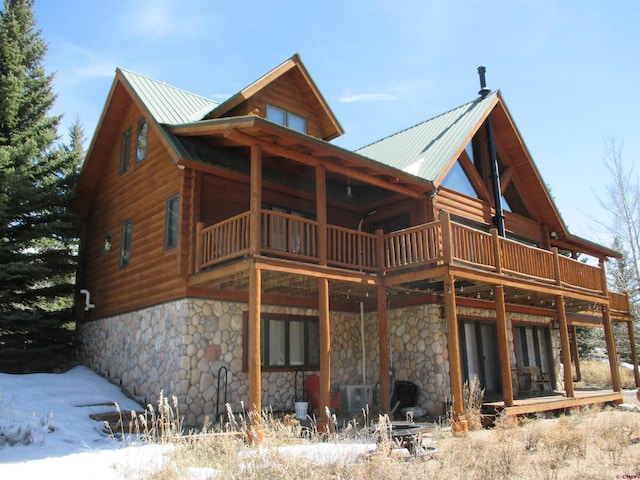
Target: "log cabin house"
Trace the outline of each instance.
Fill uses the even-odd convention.
[[[297,54],[221,103],[118,68],[83,167],[75,209],[82,221],[77,307],[80,353],[86,364],[144,402],[152,402],[162,392],[176,397],[185,420],[193,425],[221,412],[225,401],[235,410],[268,407],[292,411],[294,402],[303,398],[301,375],[320,374],[321,404],[329,405],[330,390],[365,385],[376,393],[371,402],[390,412],[393,379],[411,382],[420,388],[417,404],[433,415],[462,412],[463,383],[477,378],[496,406],[514,414],[622,400],[612,322],[626,322],[635,354],[627,296],[608,291],[604,263],[618,253],[568,232],[499,92],[486,89],[483,70],[479,97],[446,113],[353,152],[330,143],[344,131]],[[612,380],[611,389],[585,396],[574,387],[577,325],[605,329]],[[550,391],[531,402],[533,379]],[[577,260],[578,253],[596,260],[590,264]],[[536,372],[536,379],[522,377],[527,368]]]

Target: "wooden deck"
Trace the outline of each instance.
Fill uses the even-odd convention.
[[[563,256],[556,249],[544,250],[498,236],[495,229],[488,233],[452,221],[446,211],[437,221],[385,234],[381,231],[373,234],[327,224],[321,226],[317,221],[263,209],[259,213],[257,246],[252,250],[249,243],[253,224],[249,211],[208,227],[199,222],[196,235],[194,275],[254,255],[296,262],[299,267],[326,267],[373,276],[393,276],[398,284],[406,275],[408,283],[426,278],[440,267],[456,268],[455,276],[466,281],[505,285],[522,291],[512,291],[514,299],[520,296],[535,297],[537,293],[546,297],[550,306],[558,293],[577,300],[565,307],[574,312],[580,312],[597,304],[609,303],[612,313],[628,314],[628,298],[624,295],[607,292],[603,267],[591,265]],[[489,292],[490,287],[483,285],[474,290],[468,289],[466,296],[476,293],[473,298],[480,298],[480,290]],[[544,303],[534,298],[529,304],[538,305]]]
[[[510,407],[505,407],[504,401],[488,401],[483,403],[483,411],[490,413],[498,413],[502,412],[506,415],[522,415],[550,411],[568,409],[590,405],[595,405],[607,403],[614,403],[618,404],[623,402],[623,393],[619,393],[609,389],[596,390],[588,389],[576,389],[574,398],[567,397],[563,391],[557,391],[552,395],[538,396],[514,399],[514,405]]]

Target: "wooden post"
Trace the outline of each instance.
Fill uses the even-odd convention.
[[[375,229],[376,241],[375,249],[376,253],[376,260],[378,271],[378,275],[381,277],[385,275],[386,261],[384,243],[384,231],[381,229]]]
[[[389,330],[389,324],[387,306],[387,299],[386,288],[380,284],[377,288],[378,333],[379,339],[380,365],[379,364],[380,373],[381,408],[383,412],[390,414],[390,395],[391,389],[389,372],[390,372]]]
[[[451,392],[453,403],[453,412],[454,420],[464,412],[463,392],[459,346],[457,313],[456,309],[455,284],[454,275],[446,274],[444,278],[444,287],[445,307],[447,331],[447,338],[449,369],[451,388]]]
[[[610,368],[611,373],[612,389],[616,392],[621,392],[621,385],[618,364],[617,350],[615,343],[615,337],[613,331],[608,305],[604,304],[602,306],[602,314],[605,337],[606,344]]]
[[[505,406],[509,407],[513,406],[514,397],[510,363],[510,357],[508,337],[508,332],[505,301],[504,294],[504,286],[498,285],[494,286],[495,300],[497,336],[499,355],[501,370],[501,377],[503,389],[503,395]]]
[[[203,260],[203,253],[204,245],[202,236],[202,232],[204,228],[204,222],[197,222],[196,227],[196,239],[195,243],[196,247],[195,256],[195,264],[194,269],[195,273],[199,272],[201,268]]]
[[[447,265],[452,263],[453,255],[452,241],[451,224],[450,216],[449,212],[441,211],[439,216],[441,225],[442,238],[443,258],[444,263]]]
[[[561,280],[562,282],[560,268],[559,255],[557,247],[552,247],[551,252],[552,250],[553,256],[553,260],[555,280],[557,285],[561,285]]]
[[[573,374],[571,362],[570,345],[568,331],[568,326],[564,301],[564,297],[561,295],[557,295],[555,300],[558,320],[561,343],[561,356],[563,367],[565,390],[567,396],[571,398],[575,397],[573,378]]]
[[[605,338],[611,373],[612,389],[616,392],[621,392],[621,386],[618,362],[618,358],[610,312],[608,304],[602,304],[601,308],[602,312],[603,323]],[[605,296],[609,297],[608,290],[605,263],[602,257],[599,261],[599,267],[601,271],[601,276],[602,290]]]
[[[328,279],[324,278],[318,278],[319,337],[320,363],[320,409],[319,416],[324,419],[326,409],[330,407],[330,378],[331,374],[330,361],[330,333],[329,294]]]
[[[248,360],[249,390],[249,410],[255,413],[254,418],[256,421],[260,419],[261,409],[261,351],[260,347],[261,325],[260,313],[261,297],[261,270],[252,264],[249,271],[249,297],[248,328],[248,347],[249,345]]]
[[[570,328],[571,328],[571,351],[575,367],[576,377],[576,381],[581,381],[581,374],[579,360],[579,354],[577,340],[577,332],[576,328],[573,324]]]
[[[254,144],[251,148],[250,183],[250,239],[249,248],[251,256],[259,255],[260,251],[261,235],[261,217],[262,201],[261,197],[262,189],[262,153],[260,145]]]
[[[640,374],[638,362],[638,358],[635,339],[633,321],[629,321],[627,324],[628,332],[628,336],[630,344],[632,361],[634,366],[635,387],[640,387]]]
[[[324,165],[320,164],[316,166],[316,212],[318,228],[318,253],[320,265],[327,265],[328,246],[327,241],[327,208],[326,185],[326,171]]]
[[[493,227],[490,231],[492,236],[493,241],[494,255],[494,261],[497,275],[502,273],[502,263],[500,243],[500,237],[497,229]]]

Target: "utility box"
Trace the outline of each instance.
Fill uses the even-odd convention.
[[[373,393],[374,385],[362,385],[342,385],[341,388],[342,410],[348,412],[359,412],[368,405],[371,407],[373,399]]]

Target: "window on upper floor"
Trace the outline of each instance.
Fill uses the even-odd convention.
[[[319,322],[317,317],[271,314],[262,313],[261,318],[260,338],[261,358],[261,364],[263,368],[291,369],[304,368],[312,369],[318,367],[320,363],[319,334]],[[245,316],[245,337],[244,353],[245,367],[248,363],[248,317]]]
[[[142,161],[146,156],[147,149],[148,127],[148,122],[143,118],[138,121],[137,129],[136,152],[136,163]]]
[[[167,199],[166,204],[165,226],[164,245],[165,250],[175,248],[178,244],[178,233],[179,203],[179,195],[175,194]]]
[[[122,223],[121,236],[120,255],[120,259],[119,263],[120,267],[125,267],[129,265],[130,261],[131,254],[132,234],[132,219],[129,219]]]
[[[129,170],[130,166],[130,162],[131,142],[132,129],[130,128],[122,134],[121,142],[120,161],[120,174],[123,174]]]
[[[450,169],[442,183],[442,186],[477,199],[478,195],[470,180],[459,161],[457,161]]]
[[[306,133],[306,119],[293,113],[269,104],[266,104],[266,118],[273,122],[303,133]]]

